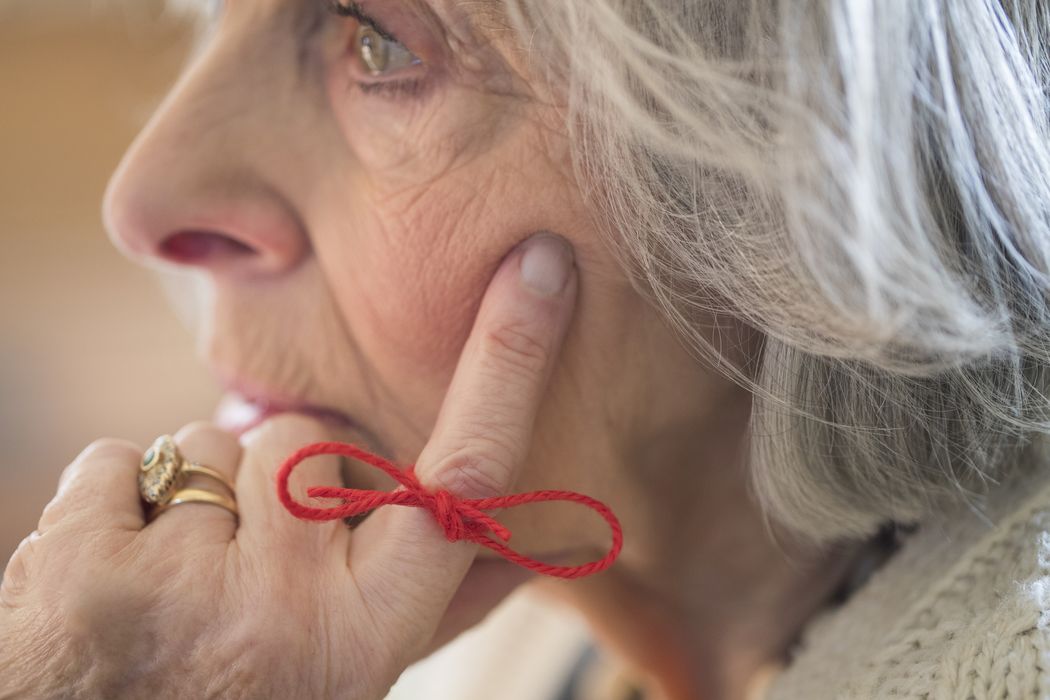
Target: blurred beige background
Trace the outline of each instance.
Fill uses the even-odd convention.
[[[100,205],[105,185],[123,152],[173,81],[189,50],[189,26],[146,0],[118,3],[113,0],[0,0],[0,401],[0,566],[4,565],[21,539],[34,529],[39,513],[53,494],[60,470],[86,445],[99,436],[123,437],[144,443],[195,418],[208,417],[217,394],[206,371],[194,361],[191,336],[170,311],[157,281],[122,257],[109,244],[101,223]]]

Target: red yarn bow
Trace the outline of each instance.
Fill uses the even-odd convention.
[[[415,475],[413,465],[403,470],[386,460],[352,444],[336,442],[321,442],[305,446],[288,457],[277,472],[277,488],[280,501],[293,516],[306,520],[324,521],[356,516],[385,505],[422,507],[432,514],[450,542],[466,540],[485,546],[512,562],[541,574],[570,579],[583,577],[602,571],[610,566],[622,550],[623,535],[619,521],[605,504],[585,495],[569,491],[544,490],[483,499],[460,499],[446,490],[430,491],[423,486]],[[593,509],[607,521],[612,533],[612,546],[602,559],[577,566],[560,566],[548,564],[520,554],[504,544],[512,537],[509,530],[483,511],[516,506],[528,503],[559,500],[579,503]],[[292,469],[308,457],[331,454],[340,455],[359,460],[382,470],[401,484],[403,488],[391,492],[335,487],[315,486],[307,489],[309,497],[343,499],[343,505],[326,508],[311,507],[297,502],[290,494],[288,484]]]

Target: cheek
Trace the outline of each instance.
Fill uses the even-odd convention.
[[[534,122],[491,107],[490,100],[472,94],[470,99],[430,102],[445,107],[424,120],[406,119],[411,137],[397,138],[375,126],[374,120],[353,122],[358,128],[344,130],[350,154],[339,194],[330,192],[322,207],[330,224],[314,243],[366,375],[380,383],[399,415],[410,416],[415,436],[428,435],[490,279],[506,254],[520,241],[542,229],[552,230],[569,238],[581,254],[594,245],[592,230],[569,174],[567,148]],[[390,118],[387,128],[405,136],[396,119]]]
[[[451,376],[461,347],[469,333],[477,307],[493,268],[492,259],[500,257],[494,250],[487,256],[472,255],[470,248],[461,242],[444,240],[449,231],[421,225],[410,229],[401,240],[388,242],[371,252],[369,269],[361,271],[355,304],[360,308],[352,329],[356,336],[375,350],[400,365],[399,369],[416,374],[428,373],[438,380]]]
[[[351,214],[354,225],[333,240],[318,241],[318,253],[351,337],[371,375],[417,418],[412,422],[422,426],[435,416],[489,280],[505,254],[517,242],[509,224],[485,213],[474,192],[449,178],[422,191],[386,196],[356,197],[358,215]],[[356,191],[365,191],[363,183]]]

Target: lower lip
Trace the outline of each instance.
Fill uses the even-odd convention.
[[[355,427],[353,422],[344,415],[332,410],[309,406],[283,405],[272,403],[256,402],[236,394],[227,394],[220,400],[213,417],[214,422],[222,429],[239,436],[251,430],[273,416],[291,412],[306,415],[339,428]]]

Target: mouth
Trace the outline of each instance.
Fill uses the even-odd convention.
[[[317,404],[239,379],[229,379],[223,375],[216,373],[225,391],[213,412],[212,421],[220,428],[239,438],[276,415],[295,413],[315,419],[323,424],[332,440],[354,443],[378,454],[389,456],[385,445],[368,429],[348,414],[334,407]],[[340,477],[342,486],[365,489],[389,490],[398,485],[388,476],[355,460],[341,459]]]
[[[251,430],[273,416],[285,413],[297,413],[314,418],[340,432],[359,428],[355,421],[346,414],[333,408],[311,404],[307,402],[278,396],[269,393],[248,391],[239,387],[229,387],[227,392],[223,395],[214,412],[213,421],[222,429],[239,436]]]
[[[307,400],[221,370],[211,366],[213,376],[225,390],[214,410],[212,421],[219,427],[239,437],[253,428],[280,413],[296,413],[316,419],[340,434],[363,429],[354,419],[337,408],[313,403]]]

